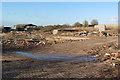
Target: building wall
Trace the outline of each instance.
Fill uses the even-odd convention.
[[[106,28],[112,28],[117,29],[118,28],[118,24],[105,24]],[[105,26],[103,25],[95,25],[94,28],[98,28],[98,26]]]
[[[54,35],[58,33],[58,30],[53,30],[53,32],[52,32]]]

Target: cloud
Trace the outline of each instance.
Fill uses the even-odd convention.
[[[111,17],[113,18],[108,18],[107,21],[110,22],[117,22],[119,20],[115,17]]]
[[[42,16],[42,18],[48,18],[48,16]]]
[[[43,16],[39,14],[34,15],[37,17],[46,18],[48,18],[48,16]]]

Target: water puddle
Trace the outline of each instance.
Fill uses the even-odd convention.
[[[22,55],[32,58],[42,60],[50,60],[61,61],[65,61],[78,60],[76,61],[80,60],[78,61],[91,62],[95,62],[99,60],[95,57],[94,58],[90,55],[81,55],[77,56],[79,55],[67,54],[31,54],[23,52],[11,52],[13,53]]]

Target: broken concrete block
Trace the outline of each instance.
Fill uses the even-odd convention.
[[[115,67],[117,65],[115,63],[111,63],[113,64],[111,65]]]
[[[55,31],[54,29],[52,33],[54,34],[54,35],[58,33],[58,32],[57,28]]]
[[[111,60],[115,60],[116,58],[115,57],[111,57]]]
[[[120,52],[117,52],[116,54],[116,58],[120,58]]]
[[[120,61],[120,58],[117,58],[118,61]]]
[[[111,54],[114,58],[116,55],[116,53],[111,53]]]
[[[110,57],[111,55],[109,53],[105,53],[104,57]]]

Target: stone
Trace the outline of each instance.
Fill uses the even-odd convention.
[[[105,53],[104,57],[110,57],[110,54],[109,53]]]
[[[111,53],[111,54],[114,58],[116,55],[116,53]]]
[[[104,25],[95,25],[94,27],[99,29],[99,32],[105,31],[106,30],[106,26]]]
[[[115,60],[116,58],[115,57],[111,57],[111,60]]]
[[[111,64],[115,67],[117,65],[114,63]]]
[[[120,58],[117,58],[118,61],[120,61]]]
[[[120,58],[120,52],[117,52],[116,57],[116,58]]]
[[[53,32],[52,32],[54,35],[58,33],[58,30],[53,30]]]

